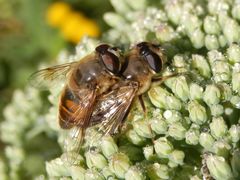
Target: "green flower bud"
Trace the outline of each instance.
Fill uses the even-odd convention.
[[[166,108],[165,101],[165,97],[169,95],[169,92],[162,88],[158,86],[156,86],[152,87],[148,92],[148,95],[150,99],[154,106],[155,106],[159,108]]]
[[[200,143],[202,147],[205,147],[203,148],[207,151],[210,151],[211,150],[214,143],[214,139],[210,134],[206,132],[202,132],[200,135],[199,139],[199,143]]]
[[[229,62],[234,64],[235,63],[239,63],[240,61],[240,49],[239,45],[235,44],[231,44],[227,50],[227,54]]]
[[[193,145],[197,145],[199,141],[199,138],[200,134],[199,130],[195,128],[192,128],[188,130],[185,135],[185,140],[187,144]]]
[[[147,146],[143,148],[143,152],[145,159],[150,160],[154,158],[154,147],[152,146]]]
[[[220,96],[221,98],[220,90],[216,87],[218,86],[211,84],[213,85],[207,85],[205,91],[204,90],[204,94],[203,98],[206,103],[210,106],[216,104],[218,104],[220,101]]]
[[[84,180],[84,176],[86,172],[86,170],[80,166],[71,166],[67,169],[69,169],[71,176],[73,180]]]
[[[177,111],[171,110],[167,110],[165,111],[164,111],[163,115],[167,122],[168,123],[170,124],[180,121],[182,118],[181,114]]]
[[[200,25],[201,27],[202,23],[198,17],[196,15],[192,14],[185,12],[187,13],[183,13],[183,16],[181,18],[181,23],[184,27],[188,35],[191,37],[192,34],[197,30],[201,31],[200,30]]]
[[[170,125],[168,130],[168,134],[172,137],[177,140],[181,140],[185,138],[186,129],[183,127],[182,123],[178,122],[171,124]]]
[[[165,102],[167,109],[180,110],[182,106],[181,101],[179,99],[172,95],[167,96],[165,98]]]
[[[226,141],[222,140],[218,140],[220,141],[215,141],[212,148],[212,153],[213,151],[216,155],[221,156],[225,158],[228,158],[230,150],[231,150],[231,147]]]
[[[126,21],[119,15],[115,13],[111,13],[109,12],[104,14],[104,19],[107,24],[118,29],[122,29],[124,25],[125,23],[126,25]]]
[[[80,166],[84,165],[84,159],[81,155],[76,152],[65,152],[67,153],[63,153],[61,156],[61,159],[64,164],[69,165],[73,165]]]
[[[157,154],[160,158],[167,158],[169,154],[173,151],[173,146],[171,142],[166,139],[168,138],[162,137],[154,141],[154,147]]]
[[[239,96],[240,94],[240,72],[233,72],[232,75],[232,90],[237,93],[238,93]]]
[[[240,109],[240,97],[238,96],[232,96],[231,100],[230,101],[236,108]]]
[[[226,22],[224,22],[228,25],[227,26],[223,26],[223,33],[225,36],[229,44],[233,43],[234,42],[239,42],[240,36],[240,27],[236,21],[232,19],[228,18]]]
[[[171,109],[180,110],[181,108],[181,103],[179,99],[178,99],[174,96],[169,93],[169,92],[162,88],[158,86],[154,86],[156,87],[152,87],[148,92],[148,95],[151,101],[154,105],[155,106],[161,108],[167,109]]]
[[[211,76],[211,72],[210,67],[207,60],[202,56],[200,55],[192,55],[192,63],[191,65],[196,69],[197,69],[200,74],[201,75],[206,78],[209,78]],[[191,94],[191,91],[190,92]]]
[[[162,111],[158,108],[154,108],[152,111],[152,117],[155,118],[160,119],[164,116],[162,116]]]
[[[193,100],[198,100],[202,99],[203,95],[203,88],[197,84],[195,83],[191,83],[190,86],[190,99]]]
[[[176,37],[176,35],[173,28],[172,27],[167,25],[168,24],[160,24],[156,29],[156,38],[160,41],[158,42],[162,43],[168,42],[172,40]]]
[[[117,177],[119,178],[123,178],[125,177],[125,173],[126,173],[130,166],[130,162],[128,157],[125,154],[121,153],[117,153],[113,155],[110,160],[109,165],[110,168],[112,172],[114,172]]]
[[[176,78],[175,77],[175,81],[173,81],[172,90],[176,96],[180,98],[183,102],[184,101],[188,100],[189,96],[189,89],[188,84],[185,77],[184,76],[180,76]]]
[[[140,168],[136,166],[133,166],[129,168],[125,175],[125,179],[128,180],[133,180],[131,179],[138,180],[145,180],[146,178],[144,175],[143,170],[140,169]]]
[[[227,40],[225,36],[224,35],[220,35],[219,37],[218,35],[218,40],[221,47],[225,47],[227,44]]]
[[[170,2],[167,2],[166,8],[165,9],[167,13],[167,15],[170,21],[176,25],[179,24],[182,13],[182,9],[179,1],[174,1]]]
[[[105,167],[106,165],[107,167],[107,161],[103,155],[95,151],[89,151],[85,153],[86,161],[87,166],[90,168],[97,167],[95,168],[101,169]]]
[[[219,117],[217,118],[213,118],[211,124],[210,122],[210,127],[211,133],[216,139],[221,138],[225,135],[228,129],[226,124],[223,118],[224,117]]]
[[[230,19],[231,21],[231,19],[227,12],[223,12],[225,13],[221,13],[217,14],[218,18],[218,22],[222,29],[224,29],[222,28],[226,25],[226,21],[227,23]]]
[[[100,174],[102,173],[100,173],[95,169],[87,169],[86,173],[85,174],[85,180],[105,180],[105,178]]]
[[[239,162],[240,157],[240,153],[239,149],[238,149],[234,151],[232,157],[231,161],[231,165],[233,172],[235,178],[238,179],[239,179],[240,175],[240,160]]]
[[[219,25],[217,21],[217,18],[215,17],[210,16],[206,16],[204,20],[204,28],[205,32],[209,34],[213,34],[217,35],[220,34],[221,30]]]
[[[66,176],[70,176],[70,174],[66,166],[64,166],[64,164],[62,160],[60,159],[62,158],[57,158],[48,162],[46,162],[46,170],[49,177],[57,177]]]
[[[218,38],[214,35],[206,35],[205,38],[205,45],[208,50],[218,49],[220,45],[219,46]]]
[[[151,180],[167,179],[171,178],[170,177],[169,174],[169,170],[168,166],[162,164],[156,163],[149,165],[147,169],[148,176],[149,176]]]
[[[109,158],[110,156],[118,151],[118,147],[111,136],[105,136],[101,138],[101,142],[100,145],[102,152],[103,153],[105,157]]]
[[[151,129],[150,124],[148,120],[142,119],[143,120],[138,120],[133,122],[133,127],[134,129],[138,135],[146,138],[150,138],[154,137],[154,135]]]
[[[152,118],[150,121],[151,129],[157,134],[165,134],[167,131],[168,125],[166,121],[164,119]]]
[[[220,52],[216,50],[212,50],[207,53],[208,59],[210,63],[211,66],[213,66],[213,63],[216,61],[226,61],[226,59],[224,55]]]
[[[231,149],[231,147],[227,142],[223,140],[219,140],[219,141],[214,142],[212,149],[215,154],[226,158],[228,157],[230,149]]]
[[[232,142],[237,143],[240,139],[240,126],[238,125],[232,125],[228,132],[229,132],[229,134],[231,138]]]
[[[231,11],[233,18],[238,19],[236,20],[240,20],[240,4],[239,3],[235,3],[234,5],[233,3],[232,12]]]
[[[127,131],[126,135],[129,141],[135,145],[143,145],[146,140],[144,137],[140,136],[136,133],[137,132],[132,129],[128,130],[130,131]]]
[[[173,87],[173,85],[177,77],[173,77],[171,78],[166,79],[163,83],[169,88],[172,89]],[[173,73],[171,69],[170,68],[166,68],[163,72],[162,76],[163,75],[164,76],[168,76],[173,75]],[[168,90],[167,92],[169,93]]]
[[[206,109],[196,101],[191,101],[188,105],[189,116],[191,121],[197,124],[201,124],[200,125],[206,122],[207,120],[207,116]]]
[[[173,168],[174,167],[178,166],[179,165],[183,165],[183,161],[185,156],[184,152],[179,150],[175,150],[169,154],[169,166]]]
[[[233,175],[231,169],[229,165],[223,157],[213,155],[209,155],[208,157],[207,155],[206,162],[207,166],[212,177],[216,179],[229,179],[233,178]]]
[[[228,84],[224,83],[220,83],[222,84],[218,84],[218,88],[220,89],[221,93],[221,100],[226,101],[227,101],[231,100],[232,96],[232,92],[231,88]]]
[[[190,35],[190,39],[194,47],[198,49],[202,48],[204,45],[204,34],[200,28],[198,29],[197,29],[192,33]]]
[[[115,174],[110,170],[109,166],[107,166],[103,168],[101,172],[101,173],[105,178],[106,179],[111,179],[109,178],[115,179]]]
[[[173,67],[177,69],[175,71],[179,73],[183,73],[188,71],[188,66],[187,62],[188,58],[186,55],[178,54],[174,56],[172,62]]]
[[[216,105],[214,105],[210,106],[210,108],[212,116],[216,117],[222,115],[224,113],[224,109],[222,105],[218,104]]]
[[[212,66],[212,69],[214,76],[215,83],[216,82],[228,81],[227,82],[230,80],[231,74],[230,66],[227,62],[221,61],[215,61]]]
[[[226,1],[210,0],[207,5],[208,11],[212,14],[224,13],[230,9],[229,5]]]

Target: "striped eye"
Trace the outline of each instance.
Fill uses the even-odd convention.
[[[159,73],[162,69],[162,61],[159,55],[157,54],[153,51],[152,50],[149,46],[152,45],[153,47],[153,45],[146,42],[142,42],[138,44],[137,45],[138,49],[139,47],[139,52],[142,57],[147,61],[150,67],[155,73]]]
[[[100,59],[108,71],[109,71],[114,74],[118,74],[120,71],[121,67],[121,63],[119,57],[120,56],[119,53],[118,49],[114,47],[115,48],[111,48],[109,45],[103,44],[101,45],[100,45],[95,49],[99,54],[100,55]]]

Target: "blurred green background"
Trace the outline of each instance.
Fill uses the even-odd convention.
[[[0,113],[0,122],[3,121],[3,109],[11,102],[13,93],[15,89],[22,89],[27,85],[29,76],[38,69],[39,65],[44,63],[49,64],[53,64],[58,54],[62,50],[74,51],[74,48],[84,35],[88,35],[97,38],[101,37],[101,33],[109,28],[103,21],[102,16],[104,12],[113,10],[108,0],[95,1],[97,0],[67,0],[63,1],[45,0],[0,0]],[[4,158],[3,152],[4,148],[4,144],[0,141],[0,157]],[[50,141],[46,143],[51,147],[57,144]],[[43,167],[44,163],[38,163]],[[70,24],[66,24],[65,22],[70,22]],[[30,142],[27,144],[31,144],[35,142]],[[55,153],[59,152],[57,149]]]
[[[12,93],[14,89],[24,87],[30,74],[35,71],[40,63],[49,62],[54,60],[59,52],[64,49],[73,50],[76,43],[80,40],[83,35],[75,29],[74,30],[76,34],[71,35],[71,30],[64,28],[72,26],[68,24],[60,25],[54,24],[57,18],[57,21],[61,20],[61,8],[70,9],[68,13],[85,18],[86,19],[74,24],[72,28],[79,26],[86,27],[83,25],[90,21],[95,26],[87,28],[84,33],[86,34],[93,29],[97,29],[97,33],[91,35],[97,37],[101,36],[101,32],[105,31],[108,27],[103,21],[102,16],[103,13],[112,9],[110,3],[106,0],[97,1],[95,0],[67,0],[63,1],[43,0],[38,0],[34,1],[30,0],[0,0],[0,93],[1,97],[0,104],[0,111],[2,112],[3,107],[10,101]],[[70,15],[68,19],[73,19]]]

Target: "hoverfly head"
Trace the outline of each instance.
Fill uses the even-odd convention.
[[[99,58],[100,60],[108,71],[113,74],[118,74],[120,73],[123,62],[123,58],[120,49],[116,47],[113,47],[107,44],[101,44],[95,48],[95,51],[99,54]]]
[[[160,47],[160,46],[147,42],[141,42],[136,45],[137,48],[140,56],[146,61],[153,73],[154,74],[158,74],[162,71],[164,63],[166,62],[166,59],[163,53],[163,51]]]

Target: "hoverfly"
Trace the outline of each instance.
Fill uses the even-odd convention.
[[[72,130],[71,134],[74,145],[73,149],[80,148],[84,135],[85,131],[90,125],[91,116],[98,98],[106,92],[108,92],[116,83],[120,81],[119,74],[123,64],[123,58],[118,48],[105,44],[101,44],[95,48],[94,52],[88,55],[79,61],[55,66],[40,70],[33,74],[30,78],[30,84],[38,88],[47,88],[53,84],[59,83],[59,80],[65,80],[65,85],[60,95],[58,115],[59,124],[62,129],[70,129]]]
[[[122,67],[121,74],[123,80],[118,83],[112,87],[111,91],[103,95],[99,98],[95,108],[94,109],[90,122],[92,124],[96,124],[100,123],[99,130],[103,131],[105,135],[106,134],[113,134],[117,133],[119,128],[123,123],[129,111],[131,106],[136,98],[139,98],[141,104],[144,111],[145,111],[145,107],[142,98],[142,94],[149,90],[153,83],[160,83],[169,78],[175,76],[175,74],[161,77],[161,73],[166,63],[166,57],[162,49],[158,46],[151,43],[145,42],[141,42],[134,46],[125,56],[125,66]]]
[[[166,62],[166,59],[162,49],[160,47],[148,42],[141,42],[132,48],[125,56],[121,56],[118,49],[105,44],[100,45],[96,47],[95,52],[87,56],[78,62],[69,63],[44,69],[39,71],[32,75],[31,79],[33,80],[42,86],[47,83],[59,79],[60,75],[66,77],[66,83],[60,97],[59,110],[59,124],[62,129],[74,129],[72,138],[74,139],[74,147],[80,148],[84,135],[85,130],[89,127],[96,125],[98,125],[98,130],[103,132],[101,136],[108,134],[112,135],[116,133],[123,123],[135,99],[139,97],[143,109],[145,109],[143,101],[141,99],[141,95],[147,91],[155,81],[162,81],[171,76],[161,77],[160,75]]]

